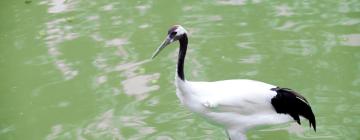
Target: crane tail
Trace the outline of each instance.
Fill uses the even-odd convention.
[[[286,88],[282,88],[278,87],[270,89],[278,94],[271,99],[271,103],[277,113],[282,113],[290,115],[298,124],[301,124],[299,116],[301,116],[309,120],[310,127],[313,127],[314,131],[316,131],[316,121],[315,116],[308,101],[301,95],[298,93],[290,89]]]

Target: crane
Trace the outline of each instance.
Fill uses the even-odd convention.
[[[176,94],[182,104],[191,111],[200,115],[223,126],[226,130],[229,139],[234,140],[247,140],[246,131],[256,126],[263,125],[274,125],[294,121],[301,125],[300,117],[304,117],[308,120],[311,127],[316,131],[316,123],[315,116],[308,101],[301,95],[292,89],[279,87],[259,81],[244,79],[237,79],[217,81],[208,82],[200,81],[189,81],[185,79],[184,70],[184,64],[188,43],[188,37],[186,29],[180,25],[174,25],[168,30],[168,34],[166,38],[153,54],[151,59],[154,59],[165,47],[174,42],[179,41],[180,46],[179,51],[176,71],[175,82],[177,91]]]

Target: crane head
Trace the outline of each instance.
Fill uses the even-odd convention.
[[[173,42],[177,41],[185,34],[187,34],[187,31],[180,25],[175,25],[173,26],[168,30],[168,34],[164,41],[162,43],[156,50],[152,56],[151,58],[153,59],[154,58],[159,54],[161,50]]]

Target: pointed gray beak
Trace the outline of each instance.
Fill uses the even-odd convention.
[[[152,59],[153,59],[159,54],[161,50],[167,46],[172,42],[173,42],[173,39],[169,38],[168,36],[163,42],[156,50],[153,54],[151,58]]]

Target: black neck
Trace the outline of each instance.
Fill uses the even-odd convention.
[[[180,45],[179,53],[178,57],[177,70],[177,74],[180,79],[184,81],[185,80],[184,71],[184,62],[186,54],[188,42],[188,39],[186,34],[185,34],[179,39]]]

